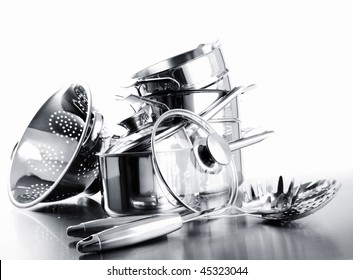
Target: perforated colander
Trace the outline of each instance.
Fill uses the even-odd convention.
[[[58,201],[83,192],[94,193],[100,189],[97,183],[99,173],[98,160],[95,153],[101,151],[103,143],[100,134],[103,124],[103,117],[98,113],[93,111],[91,103],[91,95],[88,88],[77,84],[73,84],[68,87],[62,89],[53,95],[41,108],[34,117],[25,131],[13,154],[9,190],[11,200],[16,206],[24,208],[32,206],[40,202]]]

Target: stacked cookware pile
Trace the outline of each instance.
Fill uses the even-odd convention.
[[[49,98],[36,114],[13,150],[9,189],[10,198],[13,204],[21,208],[33,207],[39,203],[55,202],[80,194],[101,194],[104,210],[113,218],[94,221],[68,228],[68,236],[85,237],[93,232],[98,234],[78,242],[78,251],[85,252],[115,248],[136,243],[165,234],[180,228],[183,223],[204,217],[235,217],[238,213],[279,221],[296,219],[309,215],[320,208],[333,198],[340,186],[335,180],[320,180],[295,187],[293,179],[286,190],[281,176],[276,188],[272,190],[251,186],[248,191],[244,188],[238,205],[238,187],[243,181],[241,149],[261,141],[273,132],[267,131],[244,138],[241,134],[238,112],[238,96],[255,86],[231,87],[228,72],[220,46],[216,43],[200,45],[195,49],[160,62],[140,71],[133,76],[134,84],[118,93],[117,100],[128,100],[136,111],[115,126],[123,129],[123,133],[115,134],[107,128],[104,118],[92,105],[91,93],[87,86],[75,84],[64,87]]]
[[[141,101],[141,106],[137,113],[120,123],[127,129],[127,135],[104,153],[99,154],[104,193],[104,203],[106,211],[111,215],[119,214],[141,209],[147,211],[168,209],[172,206],[161,191],[153,166],[152,155],[149,145],[141,147],[145,136],[149,140],[154,121],[165,112],[171,109],[185,109],[207,118],[220,135],[228,142],[240,139],[240,130],[238,118],[238,106],[236,97],[219,105],[215,110],[214,105],[226,98],[231,88],[228,73],[220,47],[217,43],[209,45],[200,45],[196,49],[168,59],[151,66],[140,71],[133,76],[136,81],[134,86],[140,99],[126,97],[132,101]],[[240,149],[233,152],[238,178],[242,181],[242,167]],[[176,176],[184,176],[180,169]],[[214,115],[210,120],[210,114]]]
[[[82,193],[92,194],[102,190],[104,208],[111,216],[139,212],[162,211],[175,208],[166,198],[161,190],[153,166],[149,140],[155,121],[165,112],[172,109],[184,109],[202,116],[207,119],[214,129],[228,142],[241,139],[238,117],[238,108],[237,95],[247,90],[240,88],[231,89],[227,68],[219,43],[214,44],[203,44],[192,50],[160,62],[137,72],[133,77],[135,84],[127,91],[136,93],[128,96],[123,90],[117,99],[125,99],[134,104],[137,112],[118,124],[126,130],[122,135],[109,135],[104,127],[104,120],[102,115],[94,109],[89,88],[83,85],[73,84],[58,91],[43,105],[31,122],[20,141],[14,149],[10,179],[10,199],[18,207],[25,208],[33,206],[40,202],[49,202],[61,200]],[[242,181],[242,166],[240,149],[232,152],[238,179]],[[215,194],[219,186],[214,186]]]

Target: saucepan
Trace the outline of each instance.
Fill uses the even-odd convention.
[[[151,133],[153,129],[153,124],[136,134],[132,134],[124,138],[114,146],[109,149],[104,153],[99,153],[100,170],[103,186],[104,208],[111,216],[117,216],[133,212],[146,211],[156,212],[170,210],[178,208],[165,198],[165,194],[161,190],[160,182],[156,178],[152,160],[153,155],[150,148]],[[202,135],[199,135],[199,130],[192,125],[181,126],[176,124],[174,127],[162,127],[160,134],[163,136],[163,152],[164,162],[163,166],[167,171],[165,176],[181,189],[186,190],[183,195],[190,205],[197,197],[192,190],[200,184],[193,179],[198,178],[189,170],[193,170],[192,165],[188,160],[190,152],[193,148],[190,144],[190,139],[198,138],[202,139]],[[241,87],[236,88],[229,92],[222,98],[218,99],[209,109],[201,113],[205,119],[210,119],[215,115],[229,102],[239,94],[253,88],[253,85],[245,88]],[[267,132],[248,139],[236,140],[229,143],[232,151],[237,150],[248,145],[256,143],[264,139],[270,133]],[[221,193],[227,193],[229,187],[226,183],[222,184],[222,177],[218,177],[214,185],[210,190],[219,197]],[[212,120],[214,126],[220,125],[223,129],[223,122],[232,125],[238,121],[233,119]]]
[[[104,208],[111,217],[128,214],[155,213],[176,210],[180,205],[171,204],[162,190],[164,188],[156,176],[153,166],[153,155],[151,151],[114,153],[114,148],[112,150],[99,154],[100,169],[103,187]],[[163,167],[168,181],[173,181],[174,187],[185,190],[180,193],[186,201],[187,200],[186,204],[191,205],[197,202],[197,190],[200,183],[195,175],[193,171],[193,166],[190,162],[189,158],[193,147],[187,139],[187,133],[181,128],[177,134],[162,141],[167,148],[163,149]],[[266,131],[260,134],[238,140],[228,143],[232,151],[257,143],[269,136],[272,132]],[[217,196],[219,200],[223,195],[227,196],[229,188],[228,182],[220,177],[213,179],[214,183],[213,187],[208,189],[212,191],[212,195]]]

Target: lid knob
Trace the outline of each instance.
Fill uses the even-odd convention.
[[[223,137],[215,133],[211,133],[213,134],[208,135],[206,142],[207,152],[208,152],[210,157],[216,162],[222,165],[226,165],[230,163],[231,159],[231,151],[228,144]]]
[[[198,139],[194,141],[194,151],[195,157],[199,164],[203,168],[209,172],[217,172],[221,170],[221,166],[228,165],[231,161],[231,151],[226,141],[220,136],[216,133],[210,133],[205,140],[205,138]]]

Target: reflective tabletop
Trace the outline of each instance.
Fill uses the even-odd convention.
[[[136,245],[117,250],[108,251],[103,253],[81,254],[76,249],[77,238],[70,238],[66,236],[66,230],[68,226],[95,219],[107,217],[100,204],[100,196],[72,198],[59,203],[43,205],[30,210],[21,210],[12,206],[7,198],[2,197],[3,212],[0,221],[3,226],[1,232],[1,259],[40,259],[73,260],[77,259],[86,260],[106,259],[145,260],[168,259],[177,260],[200,259],[279,260],[293,259],[298,260],[314,259],[318,260],[327,259],[332,260],[353,259],[353,174],[339,174],[335,179],[341,182],[342,186],[337,195],[329,204],[312,215],[289,223],[278,224],[252,217],[237,217],[194,221],[183,225],[182,229],[163,237]],[[299,175],[296,180],[301,180]]]

